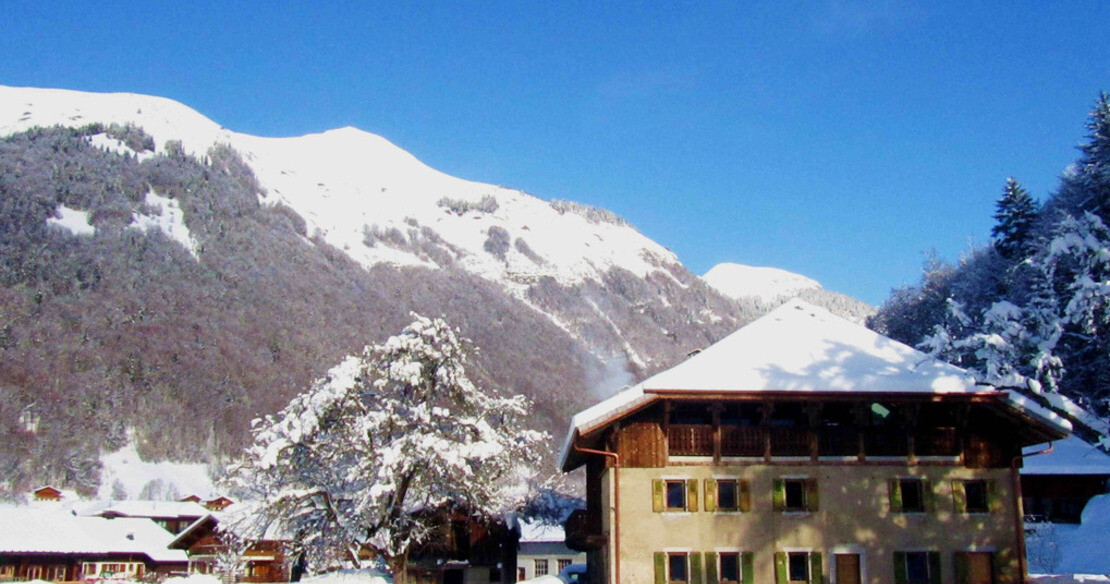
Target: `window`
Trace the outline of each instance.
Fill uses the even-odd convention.
[[[705,511],[742,512],[750,511],[750,490],[749,483],[745,480],[730,478],[719,479],[711,478],[705,480]]]
[[[686,486],[684,481],[666,481],[666,506],[667,510],[686,510]]]
[[[527,580],[527,575],[525,567],[517,567],[517,581]]]
[[[794,552],[787,555],[788,561],[788,579],[792,582],[809,582],[809,562],[808,553],[800,552]]]
[[[896,584],[932,584],[940,582],[940,555],[936,552],[915,551],[911,552],[894,552],[894,571]]]
[[[719,580],[721,584],[732,584],[739,583],[741,578],[740,558],[740,554],[736,552],[723,552],[719,554]]]
[[[964,481],[965,507],[966,513],[987,513],[990,511],[988,502],[986,481],[981,480]]]
[[[895,513],[922,513],[927,511],[927,501],[931,493],[929,482],[918,478],[901,478],[899,479],[891,479],[888,484],[891,511]]]
[[[652,481],[653,512],[671,511],[697,511],[698,483],[697,479],[676,479],[666,480],[658,479]]]
[[[790,552],[779,552],[775,554],[776,584],[787,584],[814,583],[823,581],[823,575],[821,554],[807,551],[794,551]]]
[[[534,577],[548,575],[548,560],[544,559],[535,559],[534,562]]]
[[[557,560],[558,573],[561,573],[565,569],[572,564],[572,560],[565,558],[561,558]]]
[[[798,512],[812,512],[818,510],[818,495],[816,479],[790,478],[786,479],[775,479],[773,489],[773,502],[775,511]]]
[[[685,553],[669,553],[667,556],[667,581],[672,583],[677,582],[685,583],[689,581],[688,574],[687,563],[688,555]]]

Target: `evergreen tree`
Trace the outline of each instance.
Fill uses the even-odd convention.
[[[1088,211],[1094,213],[1105,223],[1110,221],[1110,95],[1103,92],[1097,100],[1086,125],[1088,142],[1079,147],[1083,155],[1064,175],[1053,206],[1061,212],[1077,217]],[[1052,217],[1053,222],[1060,217]]]
[[[994,218],[997,223],[992,229],[992,236],[994,245],[1001,255],[1010,260],[1018,260],[1025,257],[1029,251],[1029,241],[1037,214],[1037,205],[1027,191],[1013,178],[1008,178],[1001,197],[997,200]]]

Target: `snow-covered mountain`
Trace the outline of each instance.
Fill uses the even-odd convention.
[[[535,401],[535,426],[560,434],[570,414],[611,391],[678,362],[690,351],[707,346],[772,307],[761,300],[771,287],[754,275],[756,293],[742,293],[735,280],[726,296],[686,269],[673,254],[607,210],[565,201],[544,201],[518,190],[453,178],[427,166],[383,138],[350,127],[296,138],[265,138],[236,133],[171,100],[151,96],[0,87],[0,315],[9,315],[0,329],[0,444],[0,468],[15,468],[14,477],[0,476],[0,490],[31,481],[96,486],[87,482],[102,451],[121,449],[133,432],[147,457],[201,459],[226,457],[243,444],[252,417],[272,412],[345,356],[402,329],[411,311],[444,316],[478,346],[475,377],[490,389],[526,394]],[[42,420],[32,430],[15,419]]]
[[[822,289],[817,281],[801,275],[777,268],[748,266],[734,263],[722,263],[716,265],[707,272],[702,277],[708,284],[723,294],[734,299],[757,298],[765,302],[771,302],[777,299],[796,296],[800,291]]]

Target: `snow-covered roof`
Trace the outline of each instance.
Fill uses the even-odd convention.
[[[574,435],[586,433],[604,425],[624,413],[659,399],[659,395],[671,392],[720,394],[734,392],[779,392],[909,394],[1002,394],[993,388],[978,383],[970,373],[799,299],[794,299],[675,366],[575,415],[563,446],[561,464],[566,464]],[[1071,430],[1057,417],[1026,412],[1065,432]],[[1020,402],[1008,400],[1011,405],[1024,411]]]
[[[151,520],[144,518],[122,518],[82,517],[63,511],[54,511],[23,506],[0,506],[0,525],[15,526],[19,529],[0,529],[0,553],[44,553],[89,554],[140,553],[157,562],[187,562],[185,551],[167,549],[174,536]]]
[[[1021,474],[1026,475],[1110,475],[1110,455],[1109,455],[1074,435],[1065,439],[1052,443],[1053,450],[1048,453],[1025,458]],[[1046,445],[1039,445],[1025,449],[1027,453],[1043,450]]]
[[[521,520],[519,524],[521,532],[520,543],[546,543],[550,542],[561,543],[565,542],[565,534],[564,530],[561,526],[545,524],[537,521],[531,521]]]
[[[98,513],[103,516],[113,515],[128,517],[163,518],[198,518],[208,514],[208,510],[203,506],[194,502],[161,501],[128,500],[116,502]]]

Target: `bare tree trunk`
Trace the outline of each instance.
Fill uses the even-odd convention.
[[[386,558],[386,562],[392,572],[394,584],[407,584],[408,580],[407,568],[408,558],[408,553],[403,553],[398,556],[391,556]]]

